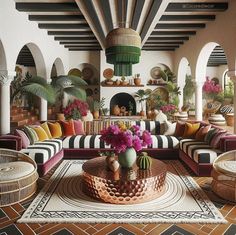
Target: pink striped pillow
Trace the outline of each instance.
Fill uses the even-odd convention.
[[[221,148],[220,147],[220,139],[225,136],[227,135],[227,131],[223,130],[221,130],[217,132],[212,139],[210,143],[210,146],[215,149]]]
[[[28,148],[29,144],[30,146],[30,141],[28,137],[27,136],[24,131],[17,129],[16,128],[15,132],[17,136],[21,137],[22,141],[22,148]]]

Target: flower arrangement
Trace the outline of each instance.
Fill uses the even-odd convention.
[[[87,103],[81,100],[77,99],[76,98],[73,102],[69,101],[67,106],[63,109],[63,112],[65,116],[67,119],[71,118],[75,120],[87,115],[88,105]]]
[[[142,131],[141,131],[139,126],[135,125],[128,127],[123,123],[121,122],[115,125],[111,125],[107,128],[102,130],[101,133],[101,140],[103,140],[106,144],[110,144],[114,149],[117,153],[125,152],[127,148],[133,147],[136,151],[140,151],[144,146],[148,146],[152,144],[152,141],[150,132],[146,130]]]
[[[171,115],[175,113],[178,109],[177,108],[174,104],[167,104],[162,106],[161,105],[160,110],[168,116],[169,119]]]
[[[215,81],[214,80],[210,80],[209,77],[207,77],[205,82],[203,86],[203,91],[206,99],[214,99],[218,94],[222,92],[222,89],[220,85],[219,84],[215,84]]]

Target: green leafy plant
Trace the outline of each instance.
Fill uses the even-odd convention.
[[[195,91],[195,87],[196,87],[194,80],[191,75],[186,75],[185,81],[185,85],[183,89],[184,103],[184,104],[188,104],[190,101],[190,100],[192,97]]]
[[[143,103],[145,101],[148,99],[151,93],[151,90],[150,89],[142,90],[144,89],[140,89],[135,93],[134,97],[135,95],[135,99],[136,97],[138,101],[141,105],[141,111],[142,111],[144,110]]]

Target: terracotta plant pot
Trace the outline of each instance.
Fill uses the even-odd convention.
[[[99,115],[100,117],[99,112],[98,110],[96,111],[94,111],[93,114],[94,119],[99,119]]]
[[[145,115],[145,111],[140,111],[140,116],[144,117]]]
[[[64,113],[57,113],[56,118],[57,116],[57,120],[62,121],[66,120],[65,119]]]
[[[134,84],[137,86],[141,84],[141,79],[139,78],[134,78]]]
[[[118,116],[120,115],[120,109],[118,105],[116,105],[113,107],[112,114]]]

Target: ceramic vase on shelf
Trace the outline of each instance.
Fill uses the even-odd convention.
[[[132,168],[132,167],[136,161],[137,157],[137,154],[134,148],[130,147],[131,148],[127,148],[125,152],[122,152],[118,154],[118,161],[123,168]]]

